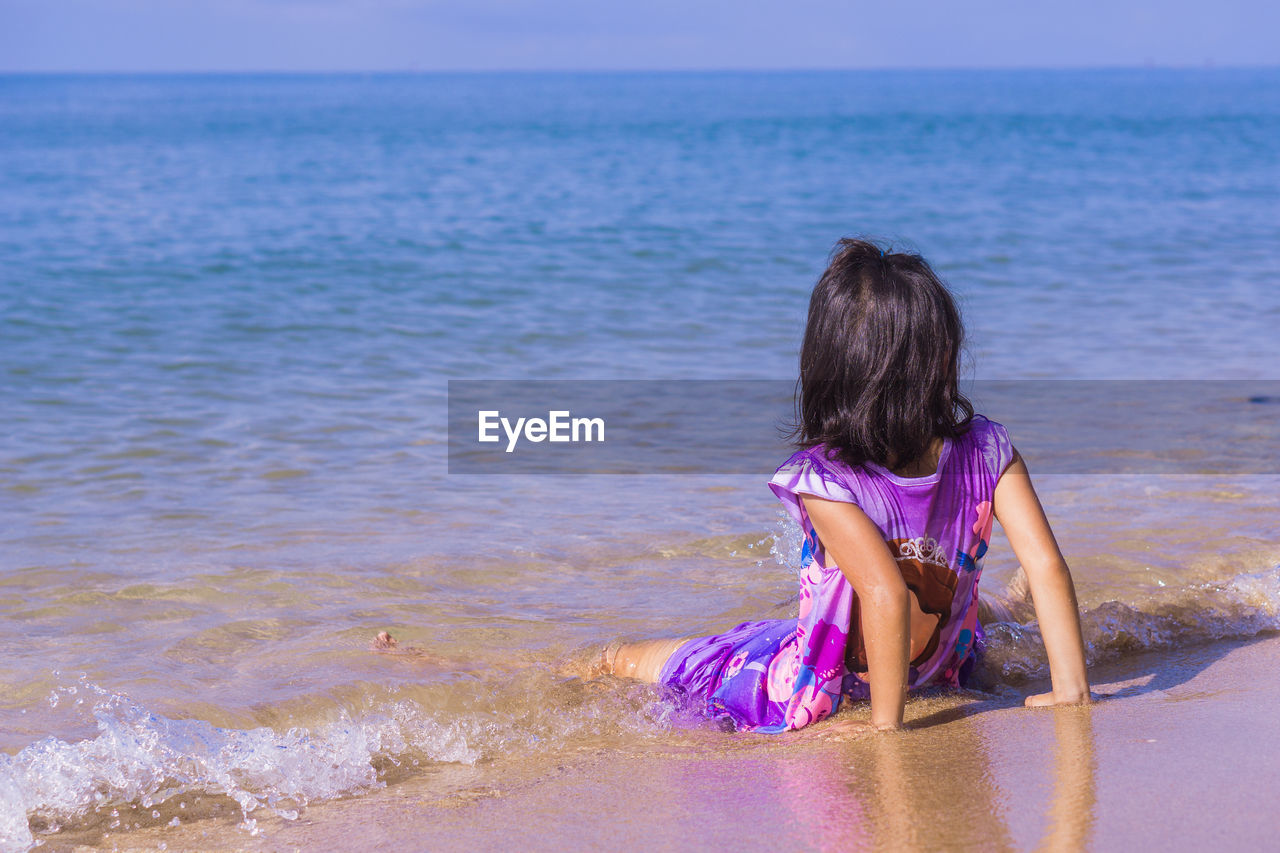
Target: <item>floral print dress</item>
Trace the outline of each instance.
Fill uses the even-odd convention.
[[[660,682],[706,701],[705,712],[739,730],[778,733],[803,727],[836,712],[843,697],[870,698],[857,598],[851,585],[825,552],[800,499],[801,494],[856,504],[880,529],[922,611],[939,617],[932,636],[909,666],[908,689],[937,684],[961,687],[973,665],[982,630],[977,619],[978,582],[993,523],[992,501],[996,482],[1012,460],[1013,450],[1005,427],[976,414],[967,433],[945,440],[934,475],[906,479],[872,463],[851,470],[820,446],[796,452],[778,469],[769,485],[805,534],[797,619],[745,622],[724,633],[687,641],[668,659],[660,674]]]

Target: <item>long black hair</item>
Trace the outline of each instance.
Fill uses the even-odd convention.
[[[870,461],[891,468],[908,464],[926,454],[935,438],[957,437],[967,431],[974,413],[971,402],[957,388],[963,328],[955,301],[944,284],[921,255],[884,249],[873,240],[841,239],[833,251],[831,261],[812,292],[802,350],[797,397],[797,421],[791,435],[800,448],[823,444],[840,460],[853,468]]]

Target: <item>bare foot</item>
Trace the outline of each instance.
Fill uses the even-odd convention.
[[[592,657],[585,659],[583,653],[576,653],[571,657],[562,659],[555,664],[555,672],[561,675],[589,681],[605,676],[614,674],[613,665],[619,649],[623,645],[619,642],[611,642],[597,651]]]
[[[392,654],[397,656],[406,657],[435,664],[452,665],[459,663],[443,656],[434,654],[421,647],[413,646],[401,646],[398,640],[386,631],[379,632],[370,645],[370,649],[375,652]]]
[[[379,653],[393,655],[399,658],[411,659],[416,663],[426,663],[458,671],[473,671],[480,667],[475,661],[457,659],[433,653],[423,647],[415,646],[402,646],[398,640],[385,630],[378,633],[370,644],[370,650]]]
[[[623,645],[621,642],[614,641],[605,645],[589,666],[591,677],[595,677],[614,674],[617,656]]]

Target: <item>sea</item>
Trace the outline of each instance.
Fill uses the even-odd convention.
[[[71,842],[109,846],[139,830],[222,814],[234,818],[226,845],[252,838],[263,816],[295,820],[314,804],[410,783],[443,790],[561,765],[568,754],[680,742],[693,751],[732,738],[660,688],[588,672],[606,642],[715,632],[744,620],[794,616],[799,537],[765,484],[785,455],[751,470],[502,473],[450,465],[449,382],[460,380],[795,382],[809,293],[839,238],[864,234],[925,256],[955,292],[966,324],[965,379],[1034,386],[1175,388],[1206,424],[1255,424],[1249,436],[1194,430],[1173,442],[1138,415],[1108,420],[1129,449],[1122,465],[1095,433],[1067,429],[1027,461],[1077,585],[1091,664],[1280,629],[1280,190],[1280,69],[256,75],[0,75],[0,851]],[[978,689],[1013,696],[1048,673],[1034,620],[994,625]],[[997,532],[981,585],[999,592],[1016,579],[1018,561]],[[370,651],[380,630],[400,640],[399,655]]]

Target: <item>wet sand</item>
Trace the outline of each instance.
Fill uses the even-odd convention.
[[[908,703],[908,732],[851,739],[827,738],[817,726],[801,736],[773,737],[711,733],[648,750],[620,750],[595,742],[511,768],[447,766],[363,796],[311,805],[296,821],[262,817],[256,837],[240,827],[238,810],[192,820],[103,836],[101,832],[53,837],[44,849],[197,850],[448,849],[663,849],[820,850],[932,848],[1001,849],[1189,849],[1213,844],[1256,849],[1272,844],[1280,821],[1273,804],[1280,785],[1280,717],[1273,710],[1280,698],[1280,639],[1272,635],[1249,642],[1220,642],[1171,653],[1143,653],[1094,671],[1095,691],[1106,696],[1093,706],[1030,710],[1018,707],[1019,695],[1042,686],[1034,682],[1002,694],[930,695]],[[864,704],[841,714],[867,714]]]

